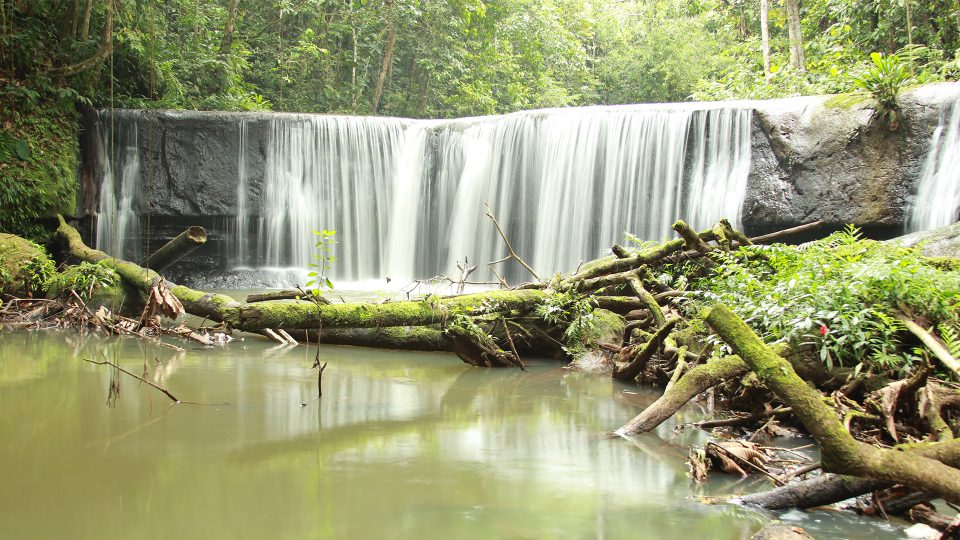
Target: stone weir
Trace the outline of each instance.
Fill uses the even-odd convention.
[[[936,168],[930,148],[960,97],[960,84],[925,85],[902,94],[900,128],[894,132],[876,118],[870,100],[856,96],[821,96],[746,102],[664,104],[529,111],[501,116],[439,121],[321,115],[169,111],[99,110],[86,115],[82,146],[83,213],[92,217],[95,244],[103,250],[136,260],[191,224],[207,227],[211,243],[173,271],[175,277],[205,276],[201,283],[212,285],[284,285],[302,279],[302,273],[284,274],[283,268],[305,269],[310,262],[314,229],[337,229],[338,242],[334,276],[341,280],[426,277],[452,272],[463,257],[480,264],[502,257],[501,242],[483,212],[486,201],[500,218],[518,250],[542,273],[571,269],[622,239],[625,231],[650,239],[662,239],[677,216],[700,228],[728,216],[750,233],[761,233],[819,220],[834,228],[851,222],[884,237],[902,232],[922,178]],[[224,281],[210,276],[241,275],[238,268],[271,269]]]

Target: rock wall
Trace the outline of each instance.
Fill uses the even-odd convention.
[[[920,87],[901,95],[901,124],[898,131],[892,133],[885,124],[874,117],[871,100],[858,96],[819,96],[757,102],[754,106],[753,155],[751,171],[743,213],[744,227],[753,232],[773,230],[817,220],[836,226],[852,223],[860,226],[893,232],[902,228],[908,203],[920,173],[925,152],[937,123],[940,108],[960,98],[960,83],[945,83]]]
[[[922,165],[922,160],[942,106],[960,98],[960,82],[922,86],[901,95],[902,112],[900,129],[893,133],[875,116],[869,99],[861,96],[819,96],[741,103],[753,109],[752,160],[742,218],[747,233],[761,233],[819,220],[835,228],[851,222],[883,236],[894,236],[902,229],[907,205]],[[210,231],[210,244],[190,265],[213,269],[224,264],[226,243],[220,241],[232,233],[228,224],[236,214],[240,156],[244,153],[248,208],[252,217],[258,215],[273,113],[227,113],[164,111],[101,111],[87,114],[82,139],[82,211],[93,216],[98,199],[98,150],[97,123],[122,129],[124,124],[135,125],[141,176],[140,215],[149,216],[153,247],[190,225],[203,225]],[[246,128],[241,149],[241,124]]]

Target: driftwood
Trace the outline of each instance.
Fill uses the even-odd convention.
[[[192,226],[177,236],[155,251],[144,261],[143,266],[158,272],[162,271],[206,243],[207,239],[207,235],[204,227]]]
[[[245,300],[248,303],[253,303],[277,300],[291,300],[304,298],[305,294],[310,294],[312,299],[324,304],[332,303],[327,298],[322,295],[313,294],[311,290],[303,291],[295,289],[283,290],[252,294],[248,295]]]
[[[823,226],[824,222],[819,220],[814,222],[762,235],[750,238],[750,241],[755,244],[764,244],[768,243],[795,235],[816,230]]]
[[[634,351],[630,348],[624,349],[627,353],[629,363],[621,369],[615,368],[612,374],[614,379],[627,381],[635,379],[639,375],[640,375],[653,355],[663,346],[664,341],[672,329],[680,322],[680,318],[671,318],[664,323],[643,347]]]
[[[769,349],[757,335],[736,315],[725,306],[716,305],[704,319],[724,341],[732,347],[763,383],[791,408],[796,416],[821,447],[823,471],[906,484],[918,490],[933,493],[951,502],[960,502],[960,470],[934,458],[926,457],[920,453],[881,449],[857,441],[844,427],[833,410],[822,401],[820,394],[799,377],[788,362]],[[960,439],[942,444],[960,446]]]
[[[739,497],[736,501],[745,504],[776,510],[792,508],[809,508],[828,505],[893,486],[894,482],[880,479],[849,476],[838,474],[825,474],[815,478],[798,482],[766,491]],[[898,451],[926,457],[954,467],[960,467],[960,440],[939,443],[904,445],[897,447]]]

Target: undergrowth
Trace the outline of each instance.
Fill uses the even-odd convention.
[[[852,227],[801,247],[777,246],[747,246],[734,252],[711,252],[713,268],[706,276],[693,280],[684,309],[693,314],[704,306],[720,303],[729,306],[769,342],[785,342],[795,347],[812,349],[829,368],[841,366],[877,372],[902,372],[908,370],[921,354],[903,343],[904,325],[896,316],[905,315],[935,328],[950,349],[960,350],[958,334],[960,315],[960,271],[939,269],[922,257],[917,249],[862,239],[858,230]]]
[[[72,214],[76,208],[77,186],[76,173],[77,161],[78,114],[68,98],[39,104],[31,108],[10,102],[0,105],[0,231],[44,242],[47,236],[42,221],[59,213]]]

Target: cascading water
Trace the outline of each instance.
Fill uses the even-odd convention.
[[[139,130],[135,114],[128,111],[118,111],[102,110],[97,113],[96,132],[97,161],[101,178],[96,230],[96,248],[130,260],[141,260],[138,245],[134,242],[127,242],[128,238],[137,236],[139,225],[137,211],[138,195],[140,180]]]
[[[911,232],[927,230],[951,224],[960,220],[960,99],[941,108],[938,125],[933,133],[929,149],[925,159],[916,194],[907,219],[907,229]]]
[[[248,135],[247,120],[242,117],[239,122],[238,137],[237,178],[237,217],[234,229],[235,239],[232,257],[233,261],[242,261],[248,251],[249,226],[248,175],[247,168],[246,145]]]
[[[513,244],[542,273],[574,269],[578,262],[598,255],[627,231],[652,240],[666,236],[674,219],[682,217],[698,228],[710,225],[723,216],[738,221],[750,165],[750,108],[700,108],[676,104],[668,108],[650,106],[606,107],[525,112],[503,116],[447,121],[418,121],[328,116],[281,116],[274,119],[264,189],[265,197],[258,230],[260,266],[292,266],[306,269],[313,245],[311,229],[337,229],[339,242],[335,274],[339,279],[354,280],[388,277],[404,280],[450,272],[465,256],[474,264],[496,260],[503,256],[502,243],[483,212],[487,201],[509,233]]]
[[[312,261],[316,238],[313,233],[322,229],[337,230],[336,276],[342,279],[372,278],[380,275],[384,254],[385,241],[389,232],[391,202],[394,192],[395,172],[405,136],[403,123],[394,119],[329,116],[290,115],[273,118],[263,188],[263,200],[258,224],[256,262],[244,266],[307,268]],[[238,214],[238,221],[249,219]]]
[[[457,120],[423,121],[384,118],[289,114],[242,116],[236,132],[225,134],[237,140],[235,213],[222,233],[230,247],[224,250],[224,267],[253,268],[277,286],[301,282],[315,251],[313,230],[337,230],[337,245],[332,277],[339,282],[389,278],[399,281],[454,273],[458,260],[481,266],[475,277],[492,278],[485,263],[501,258],[505,252],[498,234],[483,212],[487,202],[504,227],[514,247],[543,275],[576,268],[580,261],[598,257],[627,231],[652,240],[669,236],[672,221],[681,217],[697,228],[710,226],[723,216],[738,222],[750,166],[752,109],[747,105],[671,104],[545,110]],[[140,113],[133,111],[101,112],[97,123],[102,183],[96,246],[109,252],[141,261],[136,251],[140,157],[137,136]],[[508,279],[522,278],[519,268],[505,268]]]

